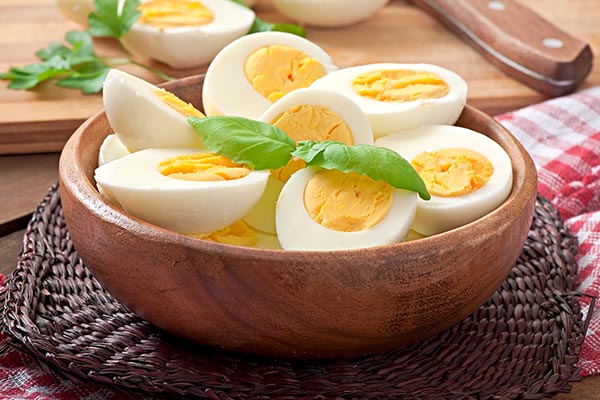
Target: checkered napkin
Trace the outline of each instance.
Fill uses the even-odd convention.
[[[538,171],[538,192],[549,199],[559,211],[571,233],[578,237],[579,245],[577,259],[579,270],[578,291],[597,297],[600,295],[600,86],[570,96],[555,99],[511,113],[496,118],[515,135],[529,152],[534,160]],[[600,299],[591,317],[589,328],[579,360],[582,375],[586,376],[600,373]],[[586,318],[589,310],[590,299],[582,296],[581,303]]]
[[[556,206],[571,231],[579,239],[579,252],[577,258],[579,265],[579,291],[594,296],[600,296],[600,86],[570,96],[552,100],[498,117],[497,119],[516,136],[531,154],[537,166],[539,178],[538,191]],[[56,381],[39,367],[32,358],[13,350],[7,350],[0,358],[0,399],[60,400],[64,399],[115,400],[138,398],[119,393],[91,384],[81,385],[64,380]],[[600,373],[600,304],[593,313],[587,337],[580,355],[579,364],[583,376]],[[590,298],[581,297],[584,314],[588,314]],[[0,346],[5,343],[5,339],[0,336]]]

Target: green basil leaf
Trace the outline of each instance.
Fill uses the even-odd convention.
[[[204,144],[208,149],[231,159],[235,162],[247,164],[257,170],[270,169],[275,169],[285,166],[289,161],[292,153],[296,147],[294,141],[281,130],[269,124],[240,117],[218,116],[211,116],[202,118],[189,117],[188,121],[201,136]]]
[[[383,180],[395,188],[408,190],[417,192],[422,199],[427,200],[431,198],[422,179],[413,168],[411,164],[395,152],[389,149],[371,145],[359,145],[349,146],[340,142],[328,141],[324,142],[306,141],[301,141],[292,155],[305,161],[308,166],[319,166],[326,169],[336,169],[346,173],[353,172],[368,176],[377,181]]]

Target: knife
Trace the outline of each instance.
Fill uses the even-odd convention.
[[[572,92],[584,80],[591,70],[593,56],[589,45],[561,30],[525,6],[514,0],[411,0],[414,4],[427,12],[471,45],[485,57],[508,75],[546,95],[557,96]]]

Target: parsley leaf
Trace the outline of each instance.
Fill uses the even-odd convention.
[[[273,31],[284,32],[296,35],[302,37],[306,37],[306,33],[305,29],[300,26],[292,24],[284,23],[269,23],[257,17],[254,22],[249,32],[250,33],[262,32]]]
[[[59,55],[52,55],[51,57],[39,64],[32,64],[21,67],[13,67],[9,69],[8,73],[4,73],[0,74],[0,79],[11,80],[8,87],[12,89],[29,89],[34,87],[43,82],[51,79],[68,72],[70,67],[67,61]]]
[[[291,153],[296,149],[294,141],[281,130],[269,124],[239,117],[210,116],[212,117],[197,118],[191,117],[187,120],[201,136],[204,144],[209,149],[231,159],[235,162],[247,164],[258,170],[279,168],[287,164],[291,157]]]
[[[86,64],[82,66],[68,76],[57,81],[58,86],[81,89],[84,94],[91,94],[100,92],[102,89],[104,81],[110,69],[107,65],[97,61]]]
[[[305,161],[308,166],[319,166],[326,169],[336,169],[346,173],[353,172],[368,176],[375,180],[384,180],[393,187],[417,192],[422,199],[427,200],[431,198],[422,179],[413,168],[411,164],[395,152],[389,149],[372,145],[356,145],[350,146],[340,142],[330,141],[321,142],[311,141],[301,141],[292,155]]]
[[[70,67],[73,67],[79,64],[96,61],[97,57],[94,51],[91,35],[87,32],[73,31],[68,31],[64,39],[73,46],[69,53],[65,55]]]
[[[276,31],[288,33],[303,37],[306,37],[306,33],[305,29],[297,25],[285,23],[270,23],[265,21],[258,17],[256,17],[251,28],[248,33],[249,34],[260,32]],[[249,8],[246,3],[242,0],[230,0],[244,7]]]
[[[71,50],[63,44],[58,42],[53,42],[45,49],[38,50],[35,54],[40,60],[46,61],[56,55],[64,59],[66,59]]]
[[[101,37],[111,37],[119,39],[128,32],[131,27],[137,20],[141,14],[138,10],[140,0],[125,0],[119,13],[119,0],[94,0],[94,11],[88,16],[89,30],[92,36]]]

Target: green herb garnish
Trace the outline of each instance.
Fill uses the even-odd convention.
[[[371,145],[358,145],[350,146],[340,142],[330,141],[321,142],[311,141],[301,141],[297,144],[280,129],[269,124],[240,117],[218,116],[212,116],[203,118],[189,117],[188,121],[201,136],[204,144],[208,149],[231,159],[235,162],[247,164],[256,170],[281,168],[287,164],[292,156],[304,160],[308,166],[317,166],[327,169],[336,169],[346,173],[353,172],[370,177],[375,180],[382,180],[396,188],[417,192],[422,199],[427,200],[431,197],[422,179],[416,172],[410,163],[395,152],[389,149]]]
[[[128,31],[138,18],[140,14],[137,10],[140,0],[125,0],[121,13],[118,6],[119,0],[94,0],[94,11],[89,16],[89,31],[68,31],[65,37],[66,44],[54,42],[44,49],[37,51],[36,56],[42,61],[37,64],[32,64],[21,67],[11,67],[7,73],[0,73],[0,79],[12,81],[7,86],[12,89],[31,89],[45,81],[54,80],[58,86],[80,89],[84,94],[98,93],[102,90],[103,82],[110,68],[131,64],[137,65],[155,74],[165,80],[174,79],[160,71],[136,61],[130,55],[126,58],[99,58],[94,51],[92,37],[110,37],[120,41],[121,37]]]
[[[284,32],[296,35],[302,37],[306,37],[306,33],[305,29],[300,26],[294,24],[282,23],[274,22],[276,23],[269,23],[256,16],[254,22],[248,34],[260,32],[264,32],[275,31]],[[244,7],[249,8],[246,3],[242,0],[230,0]]]
[[[319,142],[315,141],[300,141],[297,148],[291,155],[306,161],[307,166],[319,166],[326,169],[336,169],[346,173],[353,172],[368,176],[374,180],[383,180],[395,188],[404,189],[417,192],[422,199],[429,200],[431,196],[428,192],[425,184],[409,162],[392,150],[378,146],[361,144],[350,146],[340,142],[330,141]]]
[[[121,11],[119,14],[118,0],[94,0],[94,11],[88,16],[89,32],[96,37],[110,37],[119,39],[127,33],[131,27],[140,17],[141,13],[138,9],[140,2],[139,0],[125,0]]]
[[[199,132],[202,138],[204,145],[212,151],[216,152],[237,162],[247,164],[256,170],[269,169],[277,169],[287,164],[292,156],[292,152],[296,149],[295,142],[280,129],[268,124],[240,117],[230,117],[212,116],[201,118],[189,117],[188,120],[195,130]]]

